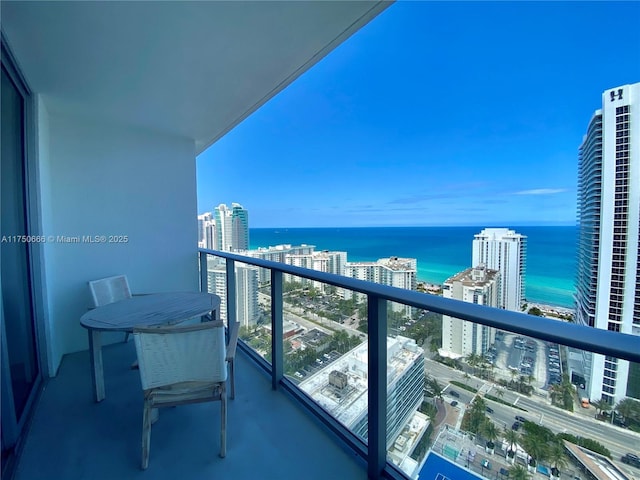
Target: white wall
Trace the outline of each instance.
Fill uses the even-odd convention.
[[[87,284],[89,280],[125,273],[134,293],[198,289],[196,180],[194,142],[185,138],[165,135],[58,113],[41,111],[49,117],[40,121],[48,126],[48,151],[41,155],[43,234],[55,238],[46,242],[45,261],[49,317],[51,364],[55,370],[64,354],[88,348],[87,333],[79,324],[79,318],[91,304]],[[85,235],[127,235],[127,243],[62,243],[57,236],[80,236]]]

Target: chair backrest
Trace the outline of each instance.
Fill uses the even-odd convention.
[[[164,327],[153,327],[134,329],[134,339],[138,357],[139,369],[143,390],[170,385],[182,382],[221,382],[227,379],[226,348],[224,330],[224,325],[222,321],[212,321],[192,325]]]
[[[88,282],[95,308],[96,307],[111,303],[128,298],[132,297],[126,275],[119,275]]]

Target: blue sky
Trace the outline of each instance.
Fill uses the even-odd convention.
[[[608,88],[640,81],[640,2],[415,2],[398,1],[197,158],[198,209],[201,214],[219,204],[237,202],[249,210],[250,227],[394,226],[445,225],[574,225],[576,217],[577,151],[591,116],[601,105],[601,93]]]

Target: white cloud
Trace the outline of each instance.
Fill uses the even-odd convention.
[[[549,195],[561,193],[568,191],[565,189],[557,189],[543,188],[541,189],[536,189],[526,190],[515,192],[516,195]]]

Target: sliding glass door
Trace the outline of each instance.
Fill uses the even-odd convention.
[[[19,441],[35,394],[41,379],[39,362],[32,286],[31,249],[29,221],[29,203],[26,132],[28,92],[9,62],[7,51],[2,47],[1,104],[1,159],[0,182],[0,262],[1,338],[0,359],[2,379],[1,388],[2,395],[1,404],[2,473],[5,474],[15,448]]]

